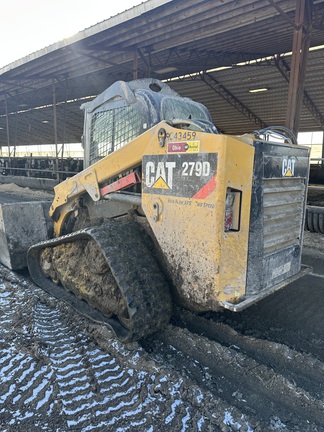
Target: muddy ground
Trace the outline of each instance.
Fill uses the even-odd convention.
[[[54,193],[46,191],[20,187],[20,186],[11,183],[9,184],[0,184],[0,203],[6,202],[27,201],[35,201],[46,200],[53,201]]]
[[[324,432],[324,340],[323,335],[324,313],[324,236],[305,232],[304,262],[314,267],[309,274],[259,303],[240,313],[223,312],[198,315],[176,308],[171,322],[164,331],[140,342],[126,346],[116,341],[109,329],[84,318],[63,303],[52,298],[32,283],[25,272],[15,273],[0,265],[0,311],[1,315],[0,336],[0,432],[13,431],[216,431],[273,431]]]

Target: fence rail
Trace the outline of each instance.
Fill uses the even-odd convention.
[[[0,174],[4,176],[14,176],[31,177],[53,179],[61,181],[68,177],[70,177],[83,170],[83,163],[82,159],[66,158],[60,159],[57,167],[57,161],[55,158],[47,157],[14,157],[16,158],[0,157]]]

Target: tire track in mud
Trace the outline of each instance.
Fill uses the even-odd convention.
[[[253,416],[247,417],[241,411],[201,388],[179,372],[166,367],[153,359],[136,343],[127,349],[116,341],[109,330],[103,326],[91,323],[78,315],[67,306],[48,297],[45,293],[23,278],[0,266],[0,312],[1,316],[0,345],[1,350],[0,363],[0,420],[1,432],[26,430],[43,431],[63,431],[67,430],[82,431],[102,430],[109,431],[158,431],[165,430],[188,431],[229,431],[233,430],[252,431],[261,431],[265,430]]]
[[[212,318],[216,321],[221,320],[242,333],[260,338],[264,338],[284,344],[297,351],[309,353],[320,360],[324,362],[324,342],[322,329],[324,324],[324,302],[323,279],[316,275],[310,274],[279,291],[274,295],[243,311],[239,314],[234,314],[229,311],[225,311]]]
[[[270,340],[243,335],[239,333],[227,324],[200,317],[184,310],[178,310],[177,319],[177,325],[188,328],[192,332],[201,335],[226,347],[232,348],[253,359],[260,364],[271,367],[276,373],[285,376],[299,387],[302,388],[316,398],[324,399],[324,363],[314,356],[308,353],[302,353],[293,349],[282,343],[278,343]]]
[[[226,324],[213,322],[212,320],[199,317],[187,311],[178,310],[176,322],[177,326],[169,326],[166,331],[146,341],[145,346],[152,356],[168,363],[176,368],[181,365],[192,380],[196,380],[199,385],[236,407],[246,415],[257,415],[266,429],[275,430],[303,431],[324,431],[324,364],[314,356],[292,350],[286,345],[242,335]]]

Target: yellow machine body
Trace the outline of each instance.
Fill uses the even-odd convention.
[[[220,300],[236,304],[244,295],[246,279],[254,147],[237,137],[185,131],[173,128],[165,123],[161,123],[136,139],[88,168],[81,173],[55,187],[55,196],[50,213],[54,215],[56,236],[62,235],[62,228],[66,216],[78,208],[78,199],[86,192],[96,201],[100,201],[100,184],[116,177],[121,173],[142,165],[142,208],[152,229],[165,258],[171,279],[181,303],[197,310],[218,309]],[[229,192],[235,196],[232,211],[232,227],[226,230],[226,199]],[[159,131],[166,133],[162,147]]]
[[[143,156],[143,180],[142,207],[168,263],[173,284],[176,288],[182,302],[198,309],[216,309],[220,301],[235,303],[244,296],[246,279],[251,195],[254,149],[251,145],[231,136],[195,133],[193,139],[182,139],[183,135],[193,135],[166,127],[166,142],[162,148],[156,140],[151,141]],[[235,202],[232,211],[232,227],[226,230],[226,199],[229,192],[234,194]]]
[[[284,128],[267,128],[249,135],[235,136],[219,134],[205,106],[181,97],[165,84],[153,79],[130,82],[117,82],[82,107],[85,111],[84,130],[85,169],[53,188],[56,194],[48,212],[54,224],[54,239],[42,206],[30,218],[45,221],[43,238],[24,242],[21,255],[27,250],[27,262],[30,274],[36,283],[51,294],[64,299],[85,315],[108,324],[122,341],[133,341],[160,330],[169,322],[174,302],[194,311],[215,311],[221,308],[240,311],[286,285],[304,274],[301,264],[303,229],[304,225],[309,161],[309,149],[298,146],[294,136]],[[5,252],[0,259],[6,264],[9,256],[17,255],[15,235],[11,235],[11,242],[3,241]],[[6,220],[10,221],[13,210],[6,208]],[[21,213],[20,206],[15,214]]]

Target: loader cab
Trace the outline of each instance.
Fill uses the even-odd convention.
[[[170,122],[176,119],[193,119],[204,124],[212,124],[208,110],[201,104],[180,96],[167,85],[156,79],[144,79],[128,82],[118,81],[90,102],[86,103],[81,106],[85,113],[84,120],[84,132],[82,141],[84,149],[84,161],[85,167],[89,166],[123,146],[163,120]]]

